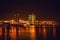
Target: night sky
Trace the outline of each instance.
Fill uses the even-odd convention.
[[[0,0],[0,19],[6,20],[4,19],[11,19],[15,17],[13,16],[17,13],[20,14],[20,18],[26,20],[27,20],[29,14],[33,13],[37,16],[37,20],[54,20],[59,21],[60,19],[59,20],[60,16],[60,2],[58,1],[47,1],[49,0],[43,1],[44,0],[40,1],[36,0],[30,1],[32,0],[28,1],[30,0],[12,0],[6,1],[8,0],[1,0],[3,1]]]

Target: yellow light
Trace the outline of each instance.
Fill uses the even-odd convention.
[[[11,24],[15,23],[14,22],[14,20],[10,20]]]
[[[5,21],[3,22],[8,23],[10,21]]]

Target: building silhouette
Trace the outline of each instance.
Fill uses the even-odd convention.
[[[30,24],[34,24],[36,20],[36,17],[33,13],[28,16],[28,20]]]

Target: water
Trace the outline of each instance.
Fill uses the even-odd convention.
[[[6,26],[2,27],[0,27],[0,40],[60,40],[59,36],[60,38],[60,28],[56,26],[50,26],[52,27],[48,26],[49,27],[44,26],[38,27],[40,26],[36,27],[34,25],[29,28],[27,26],[26,28],[15,26],[17,27],[11,26],[11,28],[9,29],[7,29]],[[18,29],[15,28],[18,27]]]

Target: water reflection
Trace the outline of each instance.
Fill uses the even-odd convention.
[[[11,40],[16,40],[16,28],[14,27],[12,27],[9,32],[9,36],[11,37]]]
[[[53,36],[54,40],[56,40],[56,26],[53,26]]]
[[[0,27],[0,36],[2,36],[2,27]]]
[[[4,25],[4,27],[0,27],[0,40],[18,40],[16,39],[21,40],[55,40],[56,36],[56,27],[48,27],[44,26],[40,27],[35,27],[34,25],[28,28],[27,26],[27,28],[19,27],[18,30],[18,35],[17,37],[17,32],[16,27],[12,26],[11,27],[9,30],[8,32],[7,29]]]
[[[33,27],[29,29],[31,40],[36,40],[36,33],[34,32],[36,32],[34,27]]]
[[[44,40],[46,40],[46,31],[47,31],[44,25],[42,32],[43,32],[43,34]]]

